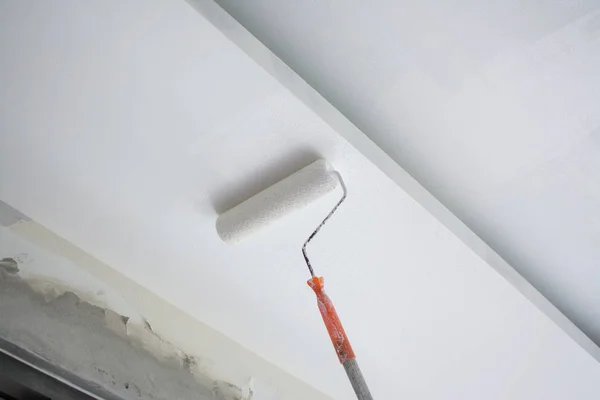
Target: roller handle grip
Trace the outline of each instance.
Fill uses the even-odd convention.
[[[324,281],[322,277],[313,277],[307,282],[316,294],[318,307],[327,330],[339,360],[343,364],[348,361],[356,358],[347,336],[330,298],[324,291]]]

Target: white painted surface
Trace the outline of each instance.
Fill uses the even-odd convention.
[[[517,269],[595,341],[600,344],[600,74],[600,4],[597,0],[569,1],[535,1],[499,0],[480,2],[461,1],[388,1],[351,2],[340,0],[321,2],[252,1],[216,0],[323,95]]]
[[[183,2],[132,2],[113,5],[64,1],[50,5],[24,2],[3,4],[0,16],[0,50],[4,61],[0,82],[1,126],[0,197],[119,270],[178,307],[338,399],[351,398],[351,390],[327,338],[311,292],[305,283],[308,275],[300,253],[301,242],[336,199],[331,194],[300,215],[290,216],[286,224],[232,248],[219,240],[214,228],[216,210],[221,210],[322,155],[343,174],[350,191],[348,201],[310,249],[316,270],[323,274],[376,398],[553,399],[596,399],[600,394],[600,364],[395,184]]]

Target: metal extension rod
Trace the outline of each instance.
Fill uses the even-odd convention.
[[[343,191],[342,197],[331,211],[312,233],[305,242],[302,248],[302,253],[312,278],[307,282],[316,294],[318,307],[319,309],[333,345],[340,361],[344,368],[356,395],[359,400],[373,400],[365,380],[356,360],[356,357],[343,327],[332,302],[328,295],[324,291],[324,281],[322,277],[315,276],[312,266],[306,252],[306,248],[308,244],[315,236],[347,197],[347,190],[340,173],[338,175]]]

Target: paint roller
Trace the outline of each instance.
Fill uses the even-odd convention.
[[[359,400],[373,400],[370,392],[359,367],[353,350],[332,302],[324,290],[324,281],[322,277],[316,276],[306,251],[307,246],[346,198],[347,190],[341,175],[335,171],[323,160],[318,160],[273,185],[220,215],[216,222],[216,229],[221,239],[228,243],[237,243],[266,228],[285,216],[301,209],[341,186],[343,195],[330,212],[308,237],[302,247],[302,253],[311,276],[307,283],[315,293],[318,307],[336,353],[347,374],[353,388]]]

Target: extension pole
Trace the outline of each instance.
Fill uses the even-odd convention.
[[[373,400],[365,380],[359,367],[353,350],[332,302],[328,295],[324,291],[324,281],[322,277],[313,277],[307,283],[312,288],[316,295],[317,299],[317,304],[335,350],[342,365],[343,365],[358,400]]]
[[[356,359],[352,359],[345,362],[343,365],[353,388],[359,400],[371,400],[373,399],[370,392],[365,380],[359,367]]]

